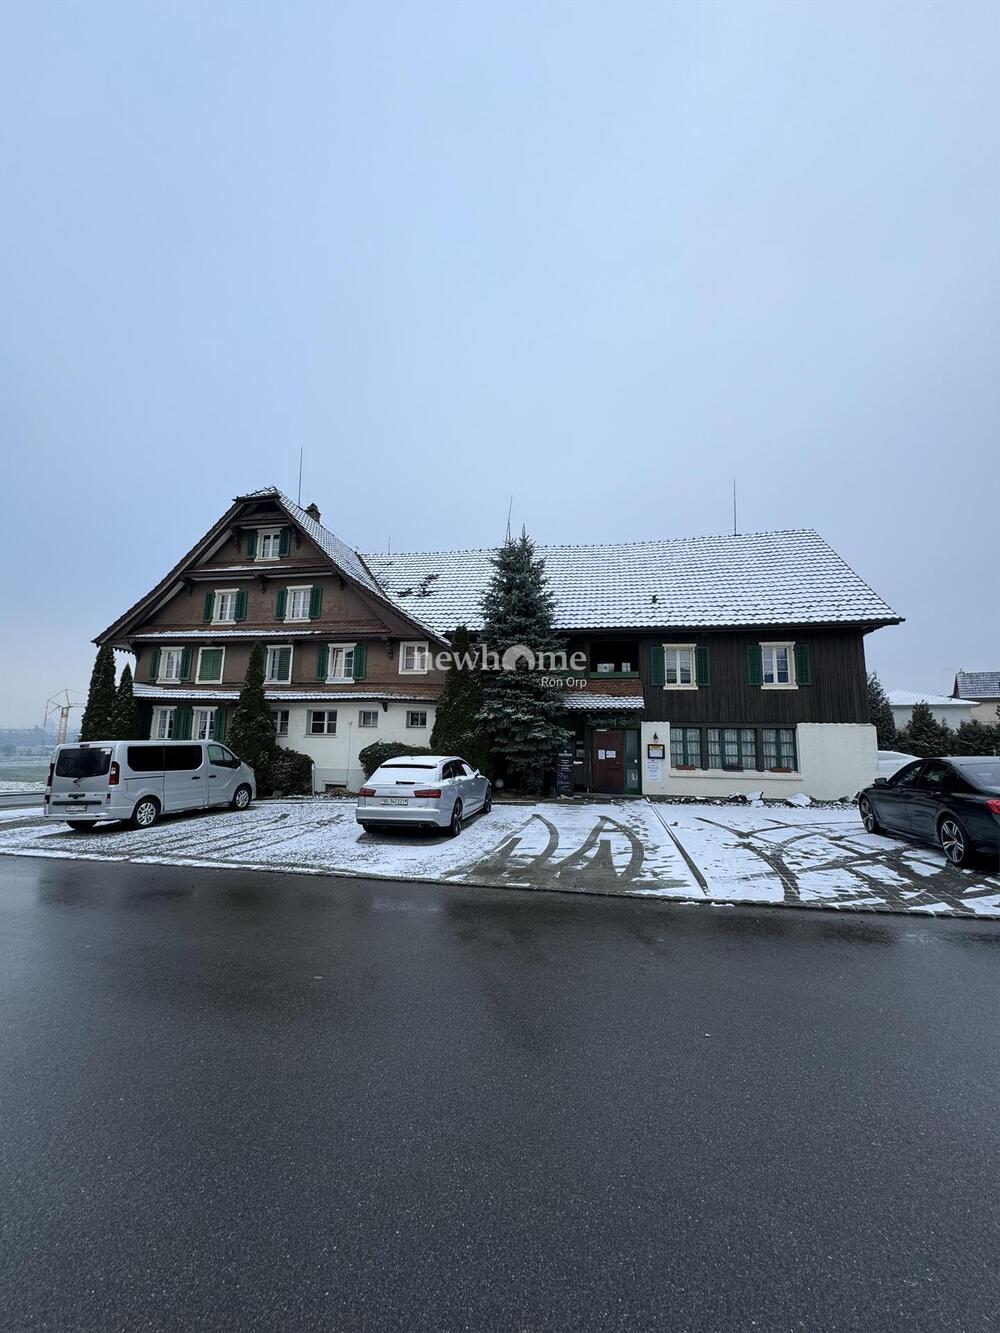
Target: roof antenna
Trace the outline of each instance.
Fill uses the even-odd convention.
[[[512,495],[509,502],[506,529],[506,541],[508,544],[511,540],[511,516],[513,497]]]
[[[734,536],[738,535],[737,518],[737,492],[736,479],[734,476],[733,481],[733,534]]]
[[[300,454],[298,476],[298,485],[297,504],[301,507],[301,497],[303,457],[303,447],[300,445]]]

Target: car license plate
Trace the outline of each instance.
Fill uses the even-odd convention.
[[[382,798],[382,805],[408,805],[408,798],[404,797],[388,797],[386,798]]]

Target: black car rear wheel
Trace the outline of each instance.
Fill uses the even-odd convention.
[[[859,802],[859,812],[866,831],[871,834],[877,834],[884,831],[878,820],[873,806],[868,797],[862,796]]]
[[[959,821],[949,813],[940,820],[938,828],[939,840],[946,857],[951,864],[958,868],[963,868],[969,865],[972,858],[972,850],[967,833]]]

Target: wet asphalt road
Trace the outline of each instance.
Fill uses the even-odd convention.
[[[1000,1302],[1000,923],[712,907],[164,867],[0,858],[0,1327],[19,1330],[386,1329],[995,1330]]]

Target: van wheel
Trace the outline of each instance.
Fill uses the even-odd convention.
[[[132,827],[138,829],[147,829],[154,825],[160,813],[160,808],[158,803],[153,797],[144,798],[138,802],[129,821]]]
[[[95,827],[96,821],[90,820],[85,821],[81,820],[67,820],[68,826],[75,831],[84,832],[90,831]]]
[[[242,811],[247,809],[251,801],[251,791],[248,785],[242,785],[237,788],[231,802],[231,807],[236,810]]]
[[[448,837],[456,837],[461,833],[463,825],[462,806],[461,800],[456,800],[452,813],[451,819],[447,828]]]

